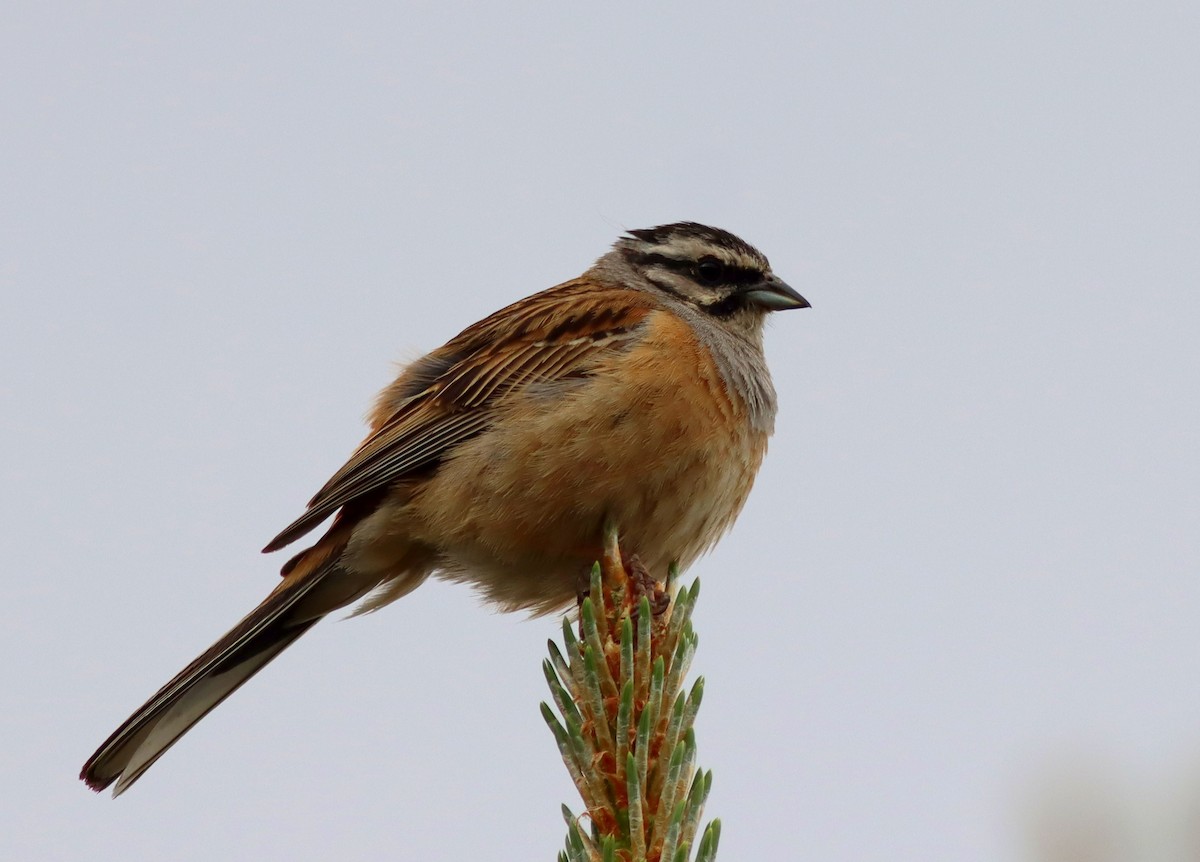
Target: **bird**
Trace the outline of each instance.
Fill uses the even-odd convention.
[[[765,255],[730,232],[688,221],[626,231],[584,274],[502,308],[410,364],[379,394],[369,418],[370,433],[297,518],[266,545],[264,552],[281,550],[332,518],[321,538],[283,565],[279,582],[261,603],[133,713],[87,760],[79,777],[93,790],[126,791],[190,728],[330,612],[358,603],[355,613],[374,611],[406,595],[431,576],[471,585],[498,610],[546,614],[569,611],[601,550],[609,524],[652,576],[662,580],[670,566],[683,570],[727,531],[745,503],[773,432],[778,401],[763,350],[764,321],[770,312],[810,307],[805,298],[774,274]]]

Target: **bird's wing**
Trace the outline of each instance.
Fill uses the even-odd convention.
[[[414,363],[384,392],[373,416],[373,432],[309,503],[306,512],[271,541],[263,551],[274,551],[300,538],[345,504],[404,478],[436,462],[457,445],[485,430],[493,419],[494,407],[513,393],[547,381],[587,377],[596,364],[612,352],[625,349],[654,305],[648,296],[624,289],[596,287],[595,283],[579,279],[526,298],[474,324],[441,348]]]

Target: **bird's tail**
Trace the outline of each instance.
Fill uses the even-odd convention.
[[[336,563],[344,543],[333,549],[323,542],[298,557],[285,568],[286,577],[264,601],[138,709],[99,748],[85,764],[79,777],[97,792],[115,783],[114,796],[124,793],[173,744],[208,713],[327,614],[353,602],[371,590],[379,581],[352,574]]]

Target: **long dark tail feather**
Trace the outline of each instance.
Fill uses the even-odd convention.
[[[358,599],[376,585],[327,562],[305,574],[289,578],[232,629],[170,681],[132,715],[99,748],[84,765],[80,778],[97,792],[115,783],[114,797],[125,791],[195,724],[327,614]]]

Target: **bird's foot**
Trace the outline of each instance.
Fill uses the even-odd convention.
[[[629,577],[635,608],[643,595],[648,599],[651,611],[654,617],[660,616],[667,611],[670,606],[671,600],[670,592],[665,584],[655,579],[646,566],[635,553],[622,560],[624,564]]]

